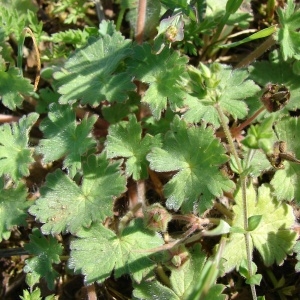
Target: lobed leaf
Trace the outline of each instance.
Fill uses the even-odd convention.
[[[86,153],[92,148],[96,146],[96,142],[90,136],[93,126],[97,119],[97,116],[84,117],[80,124],[76,121],[76,116],[74,111],[71,106],[67,105],[64,106],[54,103],[49,106],[49,110],[48,117],[41,122],[40,128],[46,138],[41,140],[37,150],[39,153],[43,154],[43,161],[47,163],[52,162],[61,158],[64,158],[64,167],[69,168],[71,176],[74,176],[77,170],[81,168],[81,156]]]
[[[19,226],[26,226],[27,210],[31,204],[27,200],[27,191],[26,187],[22,184],[18,184],[17,188],[5,188],[3,176],[0,180],[0,239],[0,243],[3,239],[8,240],[14,227]]]
[[[45,185],[41,189],[41,196],[28,211],[43,223],[42,230],[43,234],[57,234],[63,232],[69,232],[74,235],[82,226],[89,227],[93,221],[102,222],[108,216],[112,216],[113,202],[113,198],[118,196],[126,190],[126,179],[119,171],[120,162],[110,164],[103,153],[99,156],[91,155],[83,165],[83,175],[82,186],[80,187],[60,170],[58,170],[47,176]]]
[[[164,192],[167,198],[166,204],[169,209],[178,210],[181,206],[184,212],[190,212],[194,210],[203,211],[211,206],[213,198],[223,195],[223,191],[230,191],[235,187],[234,183],[224,176],[219,170],[219,166],[225,163],[228,159],[225,153],[225,149],[218,140],[214,137],[212,128],[203,126],[199,127],[187,127],[186,123],[175,116],[171,129],[165,136],[162,148],[155,147],[146,157],[150,162],[150,168],[159,172],[179,171],[164,187]]]
[[[15,110],[16,108],[21,106],[24,99],[23,95],[28,95],[33,92],[33,85],[31,85],[29,80],[21,76],[20,71],[16,68],[10,68],[6,71],[0,71],[0,95],[2,98],[2,102],[8,109]]]
[[[205,91],[203,91],[203,83],[199,82],[194,83],[192,97],[187,97],[185,102],[189,108],[183,117],[189,122],[197,123],[203,120],[204,121],[218,127],[220,126],[218,115],[214,107],[213,107],[215,103],[219,103],[219,105],[226,114],[230,115],[235,119],[242,119],[247,116],[248,108],[245,102],[245,99],[256,94],[261,89],[251,80],[247,79],[249,75],[247,71],[242,69],[234,70],[229,66],[221,65],[214,65],[214,73],[212,77],[207,79],[213,86],[205,87]]]
[[[129,274],[133,277],[135,281],[139,282],[154,268],[155,264],[146,250],[160,246],[164,243],[160,235],[144,228],[142,219],[136,219],[129,224],[123,231],[121,235],[117,236],[114,232],[100,224],[94,224],[91,228],[82,229],[76,233],[78,238],[71,242],[71,257],[69,263],[70,267],[81,271],[85,276],[85,282],[88,284],[95,282],[102,282],[109,277],[113,269],[116,279],[124,274]]]
[[[247,208],[249,217],[256,215],[262,216],[259,227],[249,232],[251,238],[250,245],[251,252],[255,247],[260,254],[266,266],[269,266],[274,263],[282,264],[287,255],[291,254],[296,240],[296,234],[290,230],[293,223],[294,219],[291,207],[283,203],[279,204],[271,195],[271,190],[269,186],[264,185],[259,188],[257,196],[252,183],[247,189]],[[222,256],[225,260],[224,266],[225,272],[229,272],[236,267],[238,267],[247,256],[244,235],[240,233],[236,233],[232,232],[226,246]],[[243,210],[241,189],[235,197],[236,204],[233,208],[235,215],[232,224],[233,227],[243,228]]]
[[[34,257],[25,260],[24,272],[30,274],[36,280],[36,284],[40,278],[43,277],[45,278],[49,289],[54,290],[54,281],[60,274],[54,269],[52,265],[53,263],[57,264],[60,263],[60,256],[62,253],[62,247],[54,237],[50,236],[47,238],[36,228],[33,229],[33,234],[29,235],[31,241],[23,247],[32,255],[34,255]]]
[[[298,32],[300,27],[300,12],[295,10],[296,6],[293,0],[288,0],[285,8],[283,9],[279,8],[277,12],[278,14],[280,26],[278,30],[278,34],[275,36],[280,43],[281,50],[283,55],[283,58],[286,62],[290,58],[300,59],[299,51],[300,45],[300,33]]]
[[[112,35],[107,34],[98,38],[94,37],[89,38],[87,45],[75,51],[67,61],[61,71],[54,73],[54,77],[57,81],[58,92],[62,95],[59,101],[63,104],[80,100],[82,104],[88,104],[92,106],[98,106],[100,102],[105,100],[122,102],[128,99],[127,92],[135,89],[135,85],[131,81],[131,76],[125,73],[117,72],[117,68],[123,60],[131,54],[130,45],[130,40],[126,40],[119,32],[115,31]]]
[[[300,193],[300,187],[298,183],[300,179],[300,165],[289,161],[284,162],[285,169],[277,170],[271,182],[273,188],[277,199],[280,200],[290,201],[294,199],[299,205]],[[300,146],[297,140],[297,134],[300,129],[300,123],[298,118],[294,118],[286,117],[281,120],[275,125],[275,129],[278,135],[279,139],[286,142],[288,147],[287,151],[293,153],[296,158],[300,159]]]
[[[151,46],[146,43],[140,46],[136,46],[134,49],[133,59],[128,63],[128,71],[139,80],[148,84],[149,86],[142,99],[142,101],[148,104],[154,117],[160,119],[162,111],[166,110],[168,100],[172,110],[174,111],[178,108],[183,106],[183,100],[186,95],[183,89],[182,81],[186,73],[185,68],[187,61],[187,57],[181,56],[176,52],[173,52],[166,48],[159,54],[152,53]]]
[[[132,174],[134,180],[144,179],[148,177],[148,163],[146,159],[146,155],[150,152],[151,148],[155,146],[160,146],[160,136],[153,137],[147,133],[142,139],[142,129],[141,124],[137,122],[136,117],[130,114],[129,121],[123,121],[109,127],[109,130],[106,143],[107,158],[123,157],[127,158],[126,165],[126,175],[131,176]]]
[[[29,168],[30,164],[34,162],[32,155],[33,150],[28,147],[28,143],[29,139],[28,135],[31,128],[38,119],[38,114],[32,113],[27,116],[21,118],[18,123],[4,124],[0,126],[0,158],[1,162],[0,167],[0,175],[8,175],[15,181],[17,181],[23,177],[29,175]]]
[[[266,86],[268,83],[281,84],[285,86],[289,89],[290,93],[290,100],[280,113],[286,113],[292,110],[296,110],[300,108],[300,104],[299,99],[300,95],[299,76],[294,73],[292,69],[290,64],[285,62],[272,62],[262,61],[260,62],[256,62],[249,67],[250,73],[250,78],[262,86]]]

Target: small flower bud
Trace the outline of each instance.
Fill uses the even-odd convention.
[[[167,229],[168,223],[172,218],[171,214],[162,206],[158,203],[156,203],[144,209],[144,223],[147,228],[154,231],[160,231],[165,232]]]

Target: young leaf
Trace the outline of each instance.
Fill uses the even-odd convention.
[[[289,201],[295,199],[300,204],[300,188],[299,184],[295,184],[300,181],[300,165],[289,161],[284,162],[285,169],[277,170],[272,180],[271,179],[271,184],[274,189],[275,195],[278,200],[284,200]],[[298,118],[293,118],[287,117],[279,121],[276,126],[275,124],[275,129],[277,133],[280,140],[286,142],[287,146],[287,152],[291,151],[295,156],[296,158],[300,159],[300,146],[296,139],[298,133],[300,129],[300,123]]]
[[[4,239],[6,240],[10,238],[11,230],[16,226],[22,226],[26,225],[27,210],[31,204],[27,201],[27,192],[26,188],[23,184],[19,184],[16,188],[12,188],[8,189],[4,187],[4,181],[3,176],[0,179],[0,243]]]
[[[257,196],[252,184],[247,189],[248,216],[258,215],[262,215],[261,221],[258,227],[249,233],[251,238],[250,243],[251,252],[255,247],[260,254],[266,266],[269,266],[275,262],[280,265],[289,253],[290,254],[296,239],[296,234],[290,229],[294,221],[292,210],[290,206],[283,203],[279,205],[274,198],[271,197],[271,192],[270,187],[264,185],[259,188]],[[237,233],[232,233],[223,253],[225,272],[228,272],[239,266],[246,257],[246,249],[244,235]],[[243,227],[242,197],[240,189],[235,198],[236,204],[233,208],[235,216],[231,225],[235,227]]]
[[[34,113],[30,113],[27,117],[25,116],[20,119],[18,123],[6,124],[0,126],[0,158],[1,162],[0,167],[0,175],[6,174],[10,176],[14,181],[17,181],[24,176],[29,176],[29,166],[34,160],[32,157],[32,150],[28,146],[28,135],[31,128],[38,119],[38,114]]]
[[[59,257],[62,253],[62,247],[54,237],[50,236],[47,238],[37,229],[35,228],[30,236],[30,242],[24,247],[30,254],[36,256],[28,259],[25,262],[24,272],[34,275],[37,283],[40,278],[43,277],[45,278],[49,289],[54,290],[54,281],[60,274],[56,271],[55,271],[52,265],[53,263],[57,264],[60,263],[60,257]]]
[[[231,66],[219,65],[213,65],[213,74],[211,78],[206,78],[204,85],[209,85],[203,88],[203,83],[199,82],[193,82],[193,97],[187,97],[185,102],[189,106],[189,110],[185,113],[184,117],[187,121],[196,122],[203,120],[208,123],[212,124],[216,127],[220,126],[216,111],[213,107],[214,103],[218,103],[224,112],[236,119],[242,119],[246,117],[248,108],[244,100],[256,94],[260,89],[253,81],[247,79],[249,75],[246,70],[232,70]],[[193,72],[192,68],[189,72]]]
[[[135,85],[131,81],[131,76],[125,73],[116,73],[116,69],[123,59],[127,57],[130,53],[131,41],[124,38],[119,32],[115,31],[113,35],[105,35],[99,38],[91,37],[86,46],[75,51],[73,55],[68,59],[61,71],[54,73],[54,78],[57,80],[58,92],[63,95],[60,98],[60,103],[64,104],[78,100],[83,104],[89,104],[96,107],[100,102],[105,100],[122,102],[128,98],[127,92],[135,89]]]
[[[148,252],[142,251],[163,245],[163,240],[160,235],[144,228],[142,219],[136,219],[129,224],[122,232],[121,236],[117,236],[114,232],[98,223],[87,229],[82,229],[77,232],[78,239],[71,242],[71,257],[69,263],[70,267],[81,271],[85,276],[85,282],[88,284],[95,282],[103,282],[111,273],[114,269],[114,275],[117,278],[124,274],[128,274],[132,275],[135,281],[140,282],[144,276],[148,274],[154,267],[154,262]]]
[[[0,96],[2,96],[2,103],[7,107],[12,110],[16,110],[16,107],[20,107],[24,99],[22,95],[29,95],[33,90],[33,85],[31,85],[29,80],[21,76],[17,68],[10,68],[6,71],[0,71]]]
[[[277,40],[280,42],[281,49],[282,51],[283,57],[285,61],[293,57],[298,60],[300,59],[299,51],[300,45],[300,33],[298,32],[300,27],[300,11],[295,9],[296,6],[293,0],[288,0],[285,9],[278,9],[277,13],[278,13],[279,20],[280,26],[278,30]]]
[[[143,101],[149,105],[153,115],[156,119],[160,119],[161,112],[167,108],[167,100],[168,100],[171,108],[174,112],[178,107],[183,107],[183,100],[186,94],[183,90],[181,82],[186,73],[185,71],[185,67],[188,60],[187,57],[179,56],[178,52],[173,52],[169,49],[166,48],[159,54],[152,53],[151,45],[147,44],[143,44],[142,46],[138,46],[134,48],[134,52],[133,59],[129,63],[128,71],[139,80],[150,85],[141,101]]]
[[[225,154],[225,150],[219,141],[214,137],[212,128],[203,126],[199,127],[187,127],[187,124],[178,117],[175,117],[170,131],[166,134],[162,148],[154,147],[147,157],[150,162],[150,168],[159,172],[179,171],[165,186],[164,191],[167,198],[167,208],[177,210],[182,206],[183,211],[190,212],[194,210],[203,211],[210,207],[214,198],[222,195],[224,191],[229,191],[233,189],[235,185],[219,171],[219,166],[229,160]]]
[[[144,179],[148,177],[148,171],[147,173],[148,164],[146,156],[154,146],[158,147],[161,145],[159,136],[153,137],[147,133],[142,139],[142,129],[140,123],[138,123],[135,116],[131,115],[129,118],[129,122],[125,121],[110,126],[107,138],[106,146],[107,156],[108,158],[123,157],[128,158],[126,162],[126,175],[131,176],[132,174],[134,180]]]
[[[75,175],[76,171],[81,168],[81,156],[94,146],[95,148],[96,142],[90,137],[88,137],[91,133],[92,128],[97,119],[97,116],[85,117],[77,126],[76,116],[71,106],[67,105],[64,106],[53,103],[49,108],[48,118],[44,119],[41,123],[40,128],[44,134],[45,139],[41,140],[37,151],[43,154],[43,159],[46,163],[54,161],[64,157],[64,167],[70,168],[71,177]]]
[[[65,231],[74,234],[83,226],[87,227],[91,225],[92,221],[102,222],[108,216],[112,216],[113,198],[119,196],[126,188],[126,181],[125,177],[121,175],[119,170],[120,162],[110,164],[104,154],[97,157],[93,155],[89,156],[86,162],[83,166],[83,179],[81,188],[60,170],[58,170],[47,176],[45,185],[41,189],[41,196],[28,211],[44,224],[41,231],[45,234],[57,234]]]

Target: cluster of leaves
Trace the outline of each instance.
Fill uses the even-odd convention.
[[[138,299],[155,299],[159,293],[161,299],[195,299],[201,296],[207,299],[224,299],[222,292],[225,286],[216,283],[217,278],[235,269],[253,285],[259,285],[261,277],[254,266],[251,270],[245,261],[250,260],[247,253],[257,249],[265,266],[281,264],[294,249],[300,255],[295,233],[291,228],[294,222],[291,206],[285,202],[300,200],[299,175],[300,148],[297,142],[298,117],[291,117],[291,112],[297,115],[299,108],[299,53],[299,11],[292,0],[288,0],[285,7],[277,9],[279,26],[274,35],[280,47],[268,61],[255,62],[247,68],[237,69],[219,63],[191,65],[185,52],[198,56],[199,46],[203,46],[202,58],[214,58],[219,52],[220,40],[226,44],[233,29],[246,28],[253,14],[239,10],[242,1],[225,1],[219,6],[213,1],[201,1],[153,1],[149,8],[147,21],[158,26],[160,17],[167,8],[174,14],[166,20],[155,40],[151,35],[152,29],[147,32],[148,41],[138,45],[123,36],[111,21],[102,21],[98,29],[70,30],[47,36],[29,6],[20,23],[12,22],[18,12],[15,4],[5,4],[0,13],[0,25],[4,26],[0,36],[0,94],[3,106],[12,111],[22,107],[24,100],[34,99],[39,102],[34,109],[17,122],[0,125],[0,241],[10,239],[11,231],[17,226],[26,226],[26,217],[30,214],[40,229],[34,228],[25,249],[33,256],[26,260],[24,270],[27,274],[27,283],[32,288],[43,276],[52,290],[58,274],[52,264],[59,264],[64,249],[55,236],[72,235],[68,264],[69,268],[84,275],[86,284],[101,283],[113,274],[116,279],[127,273],[131,276],[134,297]],[[167,245],[162,236],[167,226],[151,226],[141,218],[151,211],[146,200],[137,219],[134,206],[124,217],[116,218],[115,200],[124,197],[132,181],[140,184],[146,181],[160,184],[157,188],[163,198],[165,214],[173,213],[188,221],[194,235],[184,234]],[[42,70],[42,76],[48,87],[34,92],[34,87],[18,67],[5,65],[12,50],[7,42],[10,38],[19,42],[22,38],[23,27],[30,25],[38,40],[50,43],[71,44],[62,63],[57,61],[57,52],[41,56],[54,64]],[[242,121],[249,119],[263,105],[259,100],[264,91],[263,87],[269,82],[288,87],[290,99],[286,106],[276,112],[264,111],[250,128],[231,137],[229,129],[234,133]],[[43,183],[37,183],[40,196],[33,202],[29,200],[26,180],[39,160],[48,174]],[[277,139],[286,143],[289,149],[281,159],[284,168],[276,170],[268,160],[274,143]],[[208,257],[200,245],[200,237],[211,235],[227,235],[227,243],[215,245],[215,255]],[[233,200],[219,220],[208,217],[216,201],[225,195]],[[78,18],[85,19],[87,6],[79,5],[66,21],[75,23]],[[205,214],[217,228],[210,230],[192,222],[196,219],[198,223]],[[69,0],[54,9],[54,13],[72,9],[74,1]],[[133,3],[121,1],[121,11],[128,9],[129,19],[136,7]],[[22,299],[39,299],[41,291],[37,289],[31,293],[24,292]],[[155,211],[152,219],[160,224],[164,222],[165,215]],[[31,133],[36,126],[44,136],[36,141]],[[271,180],[263,185],[261,178],[267,172],[272,174]],[[183,30],[183,21],[189,33],[184,37],[176,32]],[[233,138],[245,140],[237,146],[233,142]],[[245,228],[245,210],[250,225]],[[238,147],[240,158],[235,156],[236,150],[231,147]],[[190,44],[190,39],[197,32],[197,38]],[[175,41],[180,51],[171,48]],[[250,236],[250,243],[245,243],[245,235]],[[177,217],[168,215],[167,222]],[[137,191],[140,200],[145,197]],[[162,190],[160,178],[165,182]],[[51,168],[57,162],[58,168]]]

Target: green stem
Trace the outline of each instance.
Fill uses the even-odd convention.
[[[215,106],[218,113],[220,121],[224,131],[227,140],[229,145],[229,149],[235,160],[238,170],[240,177],[242,196],[243,206],[243,210],[244,230],[247,231],[248,227],[248,220],[247,197],[247,177],[243,173],[243,168],[233,141],[228,124],[227,125],[226,117],[223,112],[218,103]],[[245,237],[246,250],[247,256],[247,260],[248,268],[250,276],[254,275],[253,274],[252,265],[251,266],[252,259],[252,255],[250,247],[250,233],[248,232],[244,235]],[[252,283],[250,286],[251,287],[252,297],[255,300],[257,299],[255,287]]]
[[[120,12],[119,12],[116,24],[116,30],[119,31],[120,31],[121,26],[123,18],[124,18],[124,15],[126,10],[125,8],[121,8]]]

